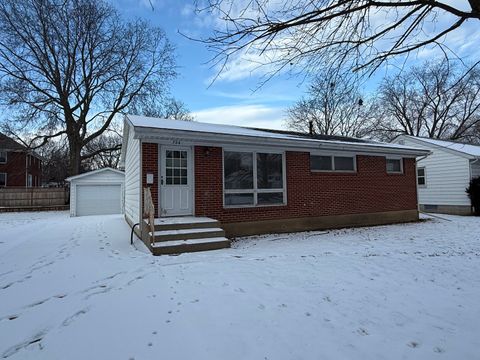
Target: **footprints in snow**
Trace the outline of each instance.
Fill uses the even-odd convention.
[[[62,326],[66,327],[67,326],[68,326],[73,322],[79,317],[86,314],[89,310],[89,308],[85,308],[85,309],[80,310],[68,317],[62,322]]]
[[[7,358],[17,353],[21,350],[29,347],[33,345],[38,344],[39,348],[42,349],[41,341],[45,336],[47,334],[47,330],[42,330],[34,335],[19,343],[9,348],[5,351],[4,352],[3,351],[2,358]]]

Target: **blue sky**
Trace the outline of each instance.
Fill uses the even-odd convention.
[[[171,93],[177,98],[183,101],[199,121],[271,128],[284,128],[285,109],[301,97],[306,86],[302,79],[282,75],[275,78],[257,91],[252,91],[258,86],[261,74],[252,70],[252,66],[239,59],[223,74],[221,79],[211,85],[211,80],[217,72],[208,62],[213,57],[203,44],[192,41],[179,34],[180,32],[198,37],[205,37],[211,34],[213,20],[198,16],[193,12],[194,0],[112,0],[125,17],[140,17],[148,19],[151,23],[164,29],[169,39],[175,45],[179,76],[172,84]],[[480,38],[480,25],[476,21],[465,26],[446,40],[451,48],[466,58],[471,57],[478,58]],[[440,55],[439,50],[423,49],[408,60],[411,63],[424,61]],[[373,89],[385,73],[381,70],[366,85],[367,90]],[[450,0],[454,2],[463,2],[467,0]]]
[[[154,1],[153,11],[148,0],[114,0],[118,8],[127,17],[139,17],[146,18],[155,25],[162,27],[170,40],[176,48],[176,57],[179,75],[172,83],[172,94],[177,98],[183,101],[194,114],[198,121],[204,121],[245,126],[255,126],[269,128],[282,128],[286,108],[301,96],[304,85],[300,79],[294,79],[285,75],[271,81],[259,90],[253,91],[258,85],[259,77],[244,69],[238,71],[232,68],[228,78],[217,81],[211,86],[211,79],[216,75],[216,70],[211,68],[210,60],[212,55],[203,44],[185,38],[179,32],[202,36],[210,35],[210,28],[196,21],[193,12],[193,1],[180,1],[170,0]]]

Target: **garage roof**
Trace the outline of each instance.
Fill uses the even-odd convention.
[[[88,172],[74,176],[67,178],[66,181],[78,180],[78,179],[86,177],[105,172],[112,172],[117,174],[124,175],[124,172],[119,170],[107,167],[107,168],[98,169],[93,171]]]

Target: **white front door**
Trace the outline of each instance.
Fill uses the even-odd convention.
[[[160,212],[161,216],[168,216],[189,215],[193,215],[193,194],[192,153],[191,148],[187,147],[167,146],[161,146],[160,150],[161,154],[160,159]]]

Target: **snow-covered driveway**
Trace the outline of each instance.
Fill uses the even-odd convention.
[[[232,249],[175,256],[154,257],[130,246],[128,227],[120,216],[104,216],[69,218],[66,212],[0,214],[0,357],[11,359],[202,359],[214,360],[257,359],[480,359],[480,217],[445,217],[452,221],[434,219],[421,223],[378,227],[245,238],[235,243]]]

